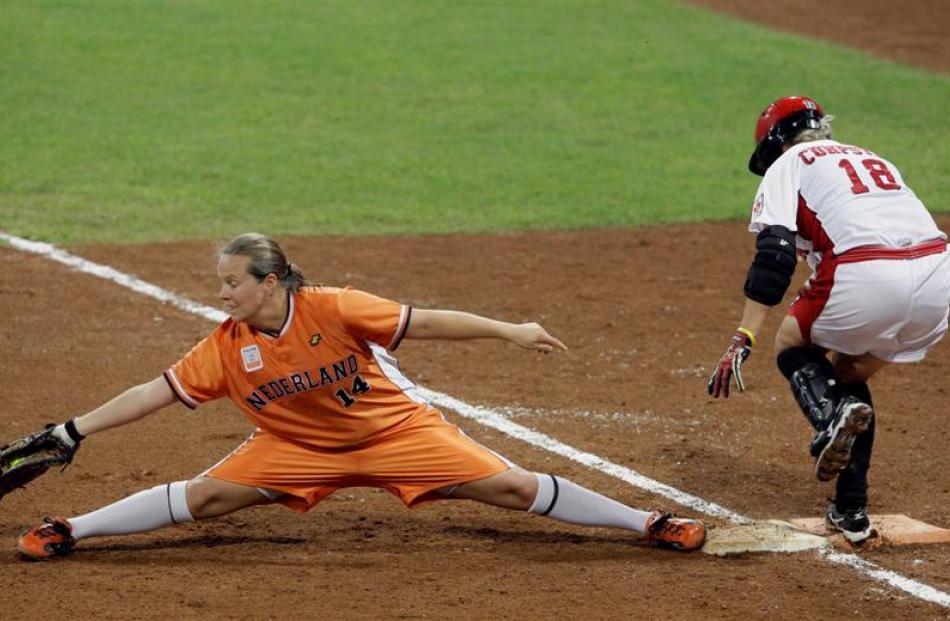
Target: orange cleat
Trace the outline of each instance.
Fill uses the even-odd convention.
[[[703,545],[706,535],[705,526],[699,520],[680,518],[674,518],[671,513],[655,510],[647,520],[645,539],[649,542],[661,546],[683,551],[690,551],[698,549]]]
[[[44,561],[56,556],[62,556],[70,553],[76,542],[72,535],[72,527],[65,518],[52,518],[46,517],[43,524],[24,531],[17,540],[17,550],[23,560],[38,561]]]

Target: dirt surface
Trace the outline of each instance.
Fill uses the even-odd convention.
[[[950,73],[950,2],[944,0],[687,0],[693,4],[700,5],[779,30],[800,33],[868,51],[878,57],[924,68],[933,72]]]
[[[498,343],[407,342],[400,350],[403,369],[422,384],[472,403],[511,409],[513,420],[755,519],[820,515],[832,487],[814,482],[805,449],[810,433],[766,351],[757,352],[746,369],[750,391],[727,402],[714,402],[704,394],[705,377],[726,341],[741,304],[741,283],[750,239],[739,222],[704,226],[470,237],[283,239],[291,258],[321,282],[353,285],[423,307],[459,308],[513,320],[539,319],[572,346],[565,355],[538,357]],[[396,499],[372,489],[340,492],[303,517],[278,507],[252,509],[221,520],[131,537],[85,541],[71,558],[41,565],[21,563],[10,553],[0,555],[0,589],[19,596],[3,600],[3,619],[31,619],[51,582],[64,596],[45,599],[44,612],[75,617],[427,618],[610,617],[698,618],[798,617],[933,618],[946,612],[806,553],[720,559],[651,549],[618,532],[576,529],[538,518],[455,501],[409,512]],[[19,436],[49,420],[85,410],[136,382],[152,379],[213,327],[208,322],[43,259],[0,247],[0,308],[8,319],[2,332],[4,405],[0,437]],[[45,515],[74,515],[152,485],[191,477],[227,454],[249,431],[248,423],[227,404],[213,404],[192,412],[176,405],[135,425],[90,439],[74,465],[4,499],[0,532],[10,546],[18,530]],[[872,477],[873,510],[904,513],[933,523],[950,526],[950,459],[943,404],[950,349],[942,345],[923,364],[887,370],[874,385],[881,425]],[[214,305],[210,242],[189,244],[75,248],[78,253]],[[527,468],[559,473],[630,504],[644,507],[671,506],[670,502],[449,413],[468,433]],[[950,548],[933,547],[863,553],[876,564],[950,590]]]
[[[223,519],[131,537],[84,541],[74,556],[47,564],[23,564],[11,554],[15,534],[44,515],[74,515],[153,485],[192,477],[231,451],[251,429],[228,404],[212,404],[193,412],[176,405],[135,425],[87,440],[74,465],[2,500],[0,532],[9,552],[0,554],[0,618],[506,618],[943,618],[949,612],[826,561],[816,554],[752,555],[725,559],[660,551],[638,544],[623,533],[570,528],[541,518],[452,501],[411,512],[382,491],[350,490],[335,494],[304,517],[277,506],[250,510]],[[515,234],[498,236],[282,240],[291,257],[314,279],[329,284],[349,284],[422,307],[459,308],[512,320],[540,320],[572,346],[563,356],[537,357],[498,343],[407,342],[400,350],[402,366],[419,383],[476,404],[506,409],[513,420],[752,518],[819,516],[833,488],[814,481],[805,450],[810,434],[764,346],[746,364],[747,394],[718,403],[704,395],[705,378],[737,321],[750,240],[740,223],[623,231]],[[133,384],[151,379],[212,329],[208,322],[44,259],[0,247],[0,390],[3,394],[0,439],[21,436],[50,420],[85,411]],[[950,432],[945,423],[946,378],[950,369],[950,346],[944,343],[922,364],[890,368],[872,382],[880,423],[871,477],[872,512],[904,514],[950,527]],[[821,2],[821,20],[808,19],[819,3],[795,2],[716,2],[742,14],[848,43],[865,44],[886,57],[947,71],[946,2],[901,2],[899,20],[890,2]],[[189,244],[74,248],[80,255],[115,266],[200,301],[215,305],[211,242]],[[530,469],[556,472],[633,505],[676,508],[669,501],[446,412],[475,438]],[[888,569],[950,591],[950,546],[861,551],[861,556]],[[875,26],[877,37],[848,38]]]

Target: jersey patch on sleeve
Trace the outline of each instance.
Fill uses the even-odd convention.
[[[759,194],[753,203],[752,212],[753,215],[759,215],[762,213],[764,206],[764,194]]]

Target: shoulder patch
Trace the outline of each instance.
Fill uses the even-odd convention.
[[[764,205],[764,194],[759,194],[753,203],[752,212],[753,215],[759,215],[762,213]]]

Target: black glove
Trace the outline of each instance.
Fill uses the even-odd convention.
[[[69,465],[83,437],[76,430],[72,420],[60,427],[49,423],[44,430],[17,440],[0,448],[0,498],[13,490],[24,486],[47,471],[51,467]]]
[[[751,353],[754,340],[752,332],[740,327],[733,337],[730,346],[720,359],[708,382],[708,393],[717,399],[721,394],[723,398],[728,398],[730,383],[733,376],[740,393],[745,389],[741,374],[741,365]]]

